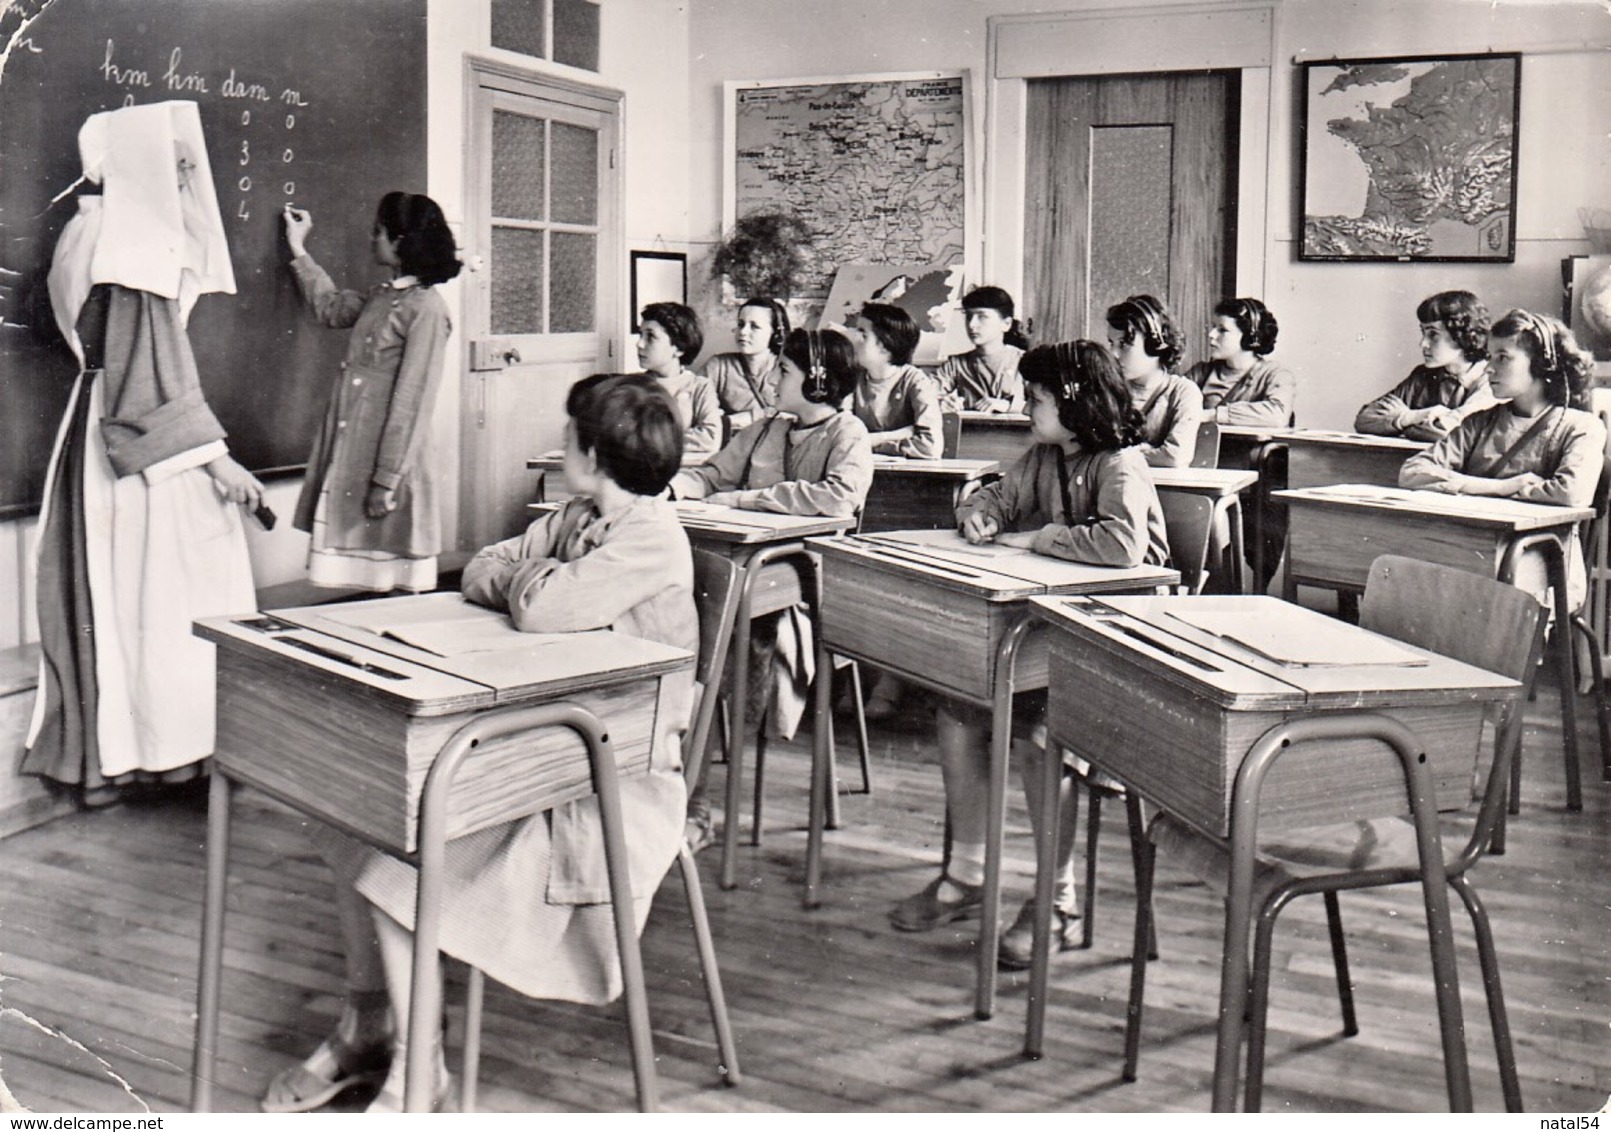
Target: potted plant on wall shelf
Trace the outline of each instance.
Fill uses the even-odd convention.
[[[806,265],[803,247],[811,242],[812,232],[798,215],[785,209],[757,211],[738,219],[728,233],[714,248],[711,264],[711,277],[722,284],[724,303],[735,304],[746,297],[759,296],[774,298],[787,302],[800,286]]]

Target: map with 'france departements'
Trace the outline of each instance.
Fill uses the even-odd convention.
[[[884,79],[737,89],[734,93],[735,216],[775,208],[798,214],[813,233],[801,297],[824,298],[840,263],[945,264],[960,260],[964,251],[965,193],[963,77]]]
[[[1447,257],[1509,259],[1512,247],[1511,216],[1515,138],[1516,68],[1513,56],[1439,61],[1401,61],[1313,67],[1310,74],[1303,254],[1346,257]]]

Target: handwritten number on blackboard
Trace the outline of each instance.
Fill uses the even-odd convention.
[[[238,204],[237,217],[243,221],[250,219],[250,213],[246,206],[246,202],[243,197]]]
[[[241,192],[249,192],[252,186],[252,182],[250,176],[242,176],[237,184]]]
[[[285,122],[285,129],[295,129],[296,117],[294,114],[287,114]]]
[[[241,125],[244,126],[249,125],[251,120],[251,112],[249,109],[243,110],[241,118]]]
[[[241,148],[240,165],[244,167],[250,163],[249,140],[243,139],[241,143]]]

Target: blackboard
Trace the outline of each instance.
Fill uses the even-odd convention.
[[[308,249],[342,286],[363,288],[385,277],[371,259],[370,231],[378,199],[389,190],[426,191],[426,0],[17,0],[0,8],[0,517],[24,513],[38,506],[52,441],[75,374],[75,360],[52,326],[45,278],[58,234],[77,208],[73,195],[50,202],[80,176],[77,133],[89,114],[133,104],[188,98],[198,104],[236,278],[237,294],[202,296],[190,318],[189,333],[208,400],[226,429],[232,454],[255,472],[280,471],[304,464],[348,335],[321,327],[308,315],[288,268],[281,213],[286,202],[311,210],[316,224]]]

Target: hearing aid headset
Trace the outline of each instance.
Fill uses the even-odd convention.
[[[804,396],[813,403],[826,403],[829,395],[827,371],[821,354],[820,331],[806,331],[808,350],[809,368],[803,387]]]

